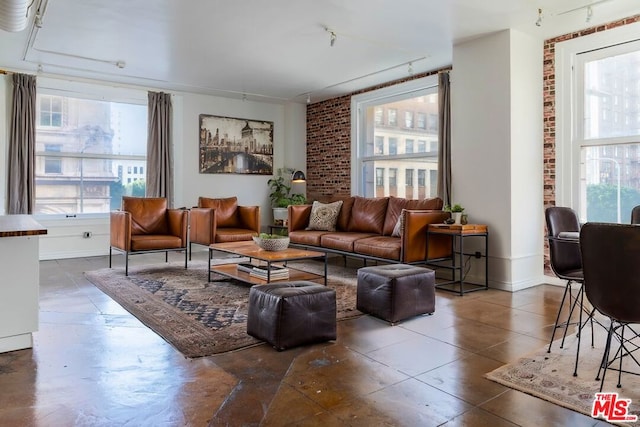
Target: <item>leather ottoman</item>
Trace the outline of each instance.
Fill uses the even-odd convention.
[[[279,351],[296,346],[336,339],[336,294],[334,289],[308,281],[293,281],[273,284],[255,285],[250,289],[247,325],[247,333],[256,338],[266,341]]]
[[[402,264],[385,265],[360,268],[357,273],[357,309],[394,324],[407,318],[427,313],[431,315],[435,310],[435,271],[426,268]]]

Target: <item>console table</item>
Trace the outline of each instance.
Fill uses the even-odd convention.
[[[469,292],[488,289],[488,229],[487,225],[479,224],[467,224],[463,225],[449,224],[430,224],[427,230],[427,260],[428,258],[428,245],[429,237],[433,235],[447,235],[451,237],[453,252],[451,257],[447,258],[427,261],[427,265],[438,268],[442,268],[451,270],[451,280],[436,282],[436,288],[457,293],[461,296]],[[466,276],[464,258],[466,256],[472,258],[484,258],[484,284],[471,283],[465,280]],[[465,239],[473,238],[484,240],[484,252],[480,252],[466,253],[464,247]]]
[[[6,352],[33,347],[32,333],[38,330],[39,288],[39,235],[46,234],[47,230],[29,215],[8,215],[0,217],[0,270],[2,274],[2,280],[0,284],[0,352]]]

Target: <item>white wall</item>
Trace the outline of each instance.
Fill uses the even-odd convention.
[[[267,181],[271,176],[224,174],[200,174],[198,164],[199,126],[199,114],[207,114],[270,121],[274,121],[274,171],[283,166],[306,170],[306,105],[293,103],[285,105],[251,101],[244,101],[190,93],[174,93],[172,99],[174,117],[173,136],[174,141],[175,195],[174,205],[191,207],[197,203],[198,196],[217,197],[237,196],[240,204],[261,206],[261,224],[266,227],[271,221],[271,210],[268,197]],[[60,220],[39,219],[40,224],[48,228],[48,234],[40,238],[40,259],[48,259],[101,255],[109,253],[109,230],[108,219],[89,219],[77,218]],[[6,159],[12,85],[10,76],[0,76],[0,98],[7,101],[0,103],[0,157],[3,172],[0,178],[0,193],[2,204],[0,212],[4,212],[6,204]],[[82,238],[85,231],[90,231],[93,236],[88,239]],[[158,89],[138,87],[134,89],[153,90]],[[83,81],[80,86],[87,83]]]
[[[452,108],[452,150],[453,202],[463,204],[471,222],[487,224],[489,228],[489,276],[490,286],[513,291],[542,282],[542,121],[542,43],[511,29],[454,46],[451,80]]]

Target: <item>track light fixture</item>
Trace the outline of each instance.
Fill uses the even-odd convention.
[[[312,103],[311,102],[310,94],[307,94],[306,103],[308,104]]]
[[[538,8],[538,17],[535,23],[536,26],[540,27],[542,23],[542,9],[540,8]]]
[[[590,22],[593,15],[593,10],[591,6],[589,5],[586,10],[586,18],[585,22],[588,23]]]
[[[325,26],[325,31],[327,31],[329,33],[330,37],[330,47],[333,47],[335,44],[337,37],[336,33],[332,30],[326,27]]]
[[[413,65],[412,67],[412,62],[409,62],[408,67],[408,73],[409,75],[413,75],[414,74]]]

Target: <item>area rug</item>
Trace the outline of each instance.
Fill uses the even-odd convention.
[[[573,376],[575,360],[575,346],[577,342],[575,335],[568,337],[563,349],[559,348],[559,342],[553,342],[551,353],[547,353],[547,346],[532,354],[521,358],[515,362],[503,366],[485,375],[489,379],[509,387],[590,416],[596,392],[599,392],[600,382],[595,380],[602,355],[606,334],[600,333],[596,336],[595,347],[591,348],[590,331],[583,335],[588,342],[583,341],[581,344],[577,378]],[[614,392],[619,394],[619,399],[631,399],[629,414],[640,416],[640,376],[622,373],[622,388],[617,388],[617,371],[608,370],[602,392]],[[621,425],[640,425],[640,422],[630,423],[617,422]],[[633,368],[630,364],[627,368],[637,373],[639,368]]]
[[[85,272],[87,279],[112,298],[143,323],[165,339],[188,358],[202,357],[252,346],[261,343],[246,333],[246,325],[250,285],[226,278],[217,274],[212,274],[212,283],[207,280],[207,261],[191,261],[185,271],[183,263],[156,264],[149,266],[131,266],[126,277],[121,269],[103,269]],[[329,266],[328,285],[336,290],[337,320],[343,320],[363,314],[356,310],[356,270],[335,266]],[[310,271],[321,272],[323,264],[310,262],[301,266]]]

